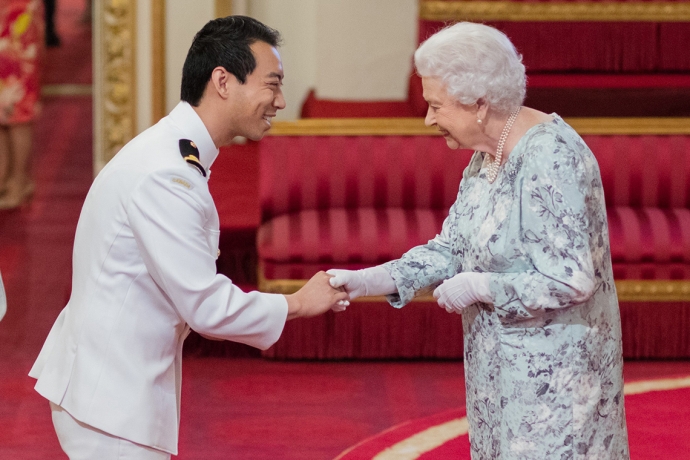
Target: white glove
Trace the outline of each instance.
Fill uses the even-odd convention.
[[[349,295],[349,299],[353,300],[358,297],[384,295],[397,292],[397,287],[395,282],[386,269],[381,266],[373,267],[355,271],[351,270],[331,269],[325,272],[334,276],[329,281],[334,288],[343,287]],[[343,311],[350,303],[346,301],[341,301],[332,309],[336,311]]]
[[[493,299],[490,292],[489,281],[490,274],[485,273],[464,272],[466,273],[460,273],[445,281],[434,290],[433,295],[440,306],[445,308],[448,313],[454,312],[460,314],[467,307],[477,302],[493,303]]]

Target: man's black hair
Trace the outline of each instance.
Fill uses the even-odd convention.
[[[212,20],[205,25],[196,35],[188,52],[183,68],[181,88],[181,100],[187,102],[193,106],[198,106],[201,100],[207,84],[211,77],[213,69],[220,66],[235,76],[240,83],[245,84],[247,75],[253,72],[256,66],[256,60],[250,48],[253,43],[261,41],[275,47],[279,45],[281,38],[279,32],[250,17],[242,16],[230,16]]]

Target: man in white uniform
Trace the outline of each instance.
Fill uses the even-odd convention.
[[[62,447],[71,459],[166,459],[177,452],[180,400],[182,345],[191,328],[211,338],[232,340],[265,349],[279,338],[286,319],[322,314],[348,295],[329,286],[329,276],[321,271],[298,292],[289,296],[241,291],[225,276],[217,274],[215,264],[218,253],[219,219],[207,185],[211,165],[218,154],[218,147],[229,143],[237,135],[259,140],[270,127],[271,119],[285,104],[281,88],[284,70],[277,49],[279,33],[250,18],[236,16],[210,21],[196,36],[184,64],[180,103],[169,115],[126,145],[97,176],[84,203],[74,240],[72,296],[53,327],[29,375],[38,379],[35,389],[50,401],[55,429]]]

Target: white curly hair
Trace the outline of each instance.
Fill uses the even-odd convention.
[[[506,35],[493,27],[469,22],[461,22],[445,28],[434,34],[419,46],[414,55],[414,62],[418,74],[423,77],[438,77],[445,84],[448,94],[464,105],[471,105],[483,98],[492,109],[500,113],[508,113],[522,105],[526,92],[526,82],[525,67],[522,63],[522,58]]]

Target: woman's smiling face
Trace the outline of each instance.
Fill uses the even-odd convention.
[[[473,149],[482,134],[477,122],[477,105],[468,106],[460,103],[447,93],[445,85],[438,77],[422,77],[423,95],[429,106],[425,120],[426,126],[436,126],[444,137],[450,149]]]

